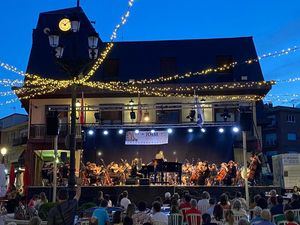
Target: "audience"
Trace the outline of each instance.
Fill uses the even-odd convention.
[[[206,213],[207,211],[210,207],[209,198],[210,200],[210,194],[208,192],[204,191],[201,196],[201,198],[198,202],[198,208],[202,213]]]
[[[170,214],[176,214],[181,213],[179,207],[178,202],[179,201],[175,199],[177,198],[173,198],[171,202],[170,210]]]
[[[268,208],[268,204],[266,199],[264,193],[262,193],[258,196],[261,196],[257,199],[257,203],[256,206],[258,206],[262,208],[262,209],[266,209]]]
[[[215,205],[213,213],[213,217],[212,221],[213,223],[217,223],[222,222],[223,218],[223,208],[220,204],[216,204],[218,205]]]
[[[106,210],[108,203],[107,201],[103,199],[100,203],[100,208],[95,209],[92,215],[91,222],[94,223],[97,221],[98,221],[98,225],[108,225],[109,223],[109,216]]]
[[[191,208],[186,211],[185,214],[185,215],[187,219],[188,224],[191,224],[191,218],[190,220],[189,215],[190,215],[194,214],[193,215],[197,214],[199,215],[199,219],[197,221],[197,225],[200,225],[201,223],[201,211],[197,209],[197,200],[193,199],[192,199],[190,203],[191,204]]]
[[[161,212],[161,204],[159,202],[155,201],[152,206],[152,210],[153,212],[151,216],[151,221],[153,225],[168,225],[168,217],[165,213]]]
[[[223,193],[220,197],[220,201],[219,203],[222,207],[222,208],[226,210],[230,209],[230,204],[228,195],[224,193],[224,195]]]
[[[261,221],[255,224],[258,225],[274,225],[271,221],[271,214],[269,210],[267,209],[263,209],[261,215],[262,221]]]
[[[120,202],[120,206],[123,207],[126,211],[128,206],[131,202],[128,198],[128,192],[126,191],[125,190],[122,194],[122,198]]]
[[[253,217],[251,221],[250,220],[251,225],[255,224],[262,221],[261,212],[262,214],[262,209],[258,206],[256,206],[253,210]]]
[[[212,218],[214,209],[216,202],[217,201],[213,198],[210,198],[209,201],[210,207],[206,210],[206,214],[207,212]]]
[[[166,205],[170,205],[171,203],[171,196],[170,192],[166,192],[164,196],[164,199],[163,204]]]
[[[300,209],[300,200],[298,195],[294,193],[292,195],[291,202],[285,206],[285,210],[289,210]]]
[[[284,200],[282,196],[280,195],[278,195],[277,198],[275,205],[272,207],[271,207],[270,211],[272,216],[274,215],[283,214],[284,212],[284,206],[283,202]],[[271,203],[273,201],[275,201],[271,199]]]
[[[48,203],[48,200],[44,192],[41,192],[39,196],[41,197],[37,200],[37,202],[35,208],[38,209],[42,206],[40,205],[46,204],[44,203]]]
[[[135,212],[135,205],[131,203],[129,204],[128,205],[126,211],[126,216],[124,217],[128,217],[132,218],[132,217]]]
[[[242,197],[242,193],[240,192],[236,192],[235,195],[235,199],[236,199],[240,200],[242,207],[244,210],[247,210],[247,204],[245,198]]]
[[[179,208],[180,209],[184,209],[191,208],[191,203],[190,205],[191,197],[188,193],[185,193],[184,196],[183,201],[180,203]]]
[[[110,195],[109,194],[105,194],[104,197],[104,199],[108,202],[108,206],[106,207],[112,207],[113,205],[111,200],[110,199]]]
[[[32,217],[29,222],[28,225],[41,225],[42,224],[42,220],[37,216],[33,217]]]
[[[294,211],[289,210],[285,212],[286,221],[287,219],[288,223],[285,225],[298,225],[298,224],[295,220],[295,216],[293,212]]]
[[[215,223],[211,223],[211,215],[207,213],[204,213],[202,216],[202,225],[218,225]]]
[[[149,209],[148,211],[147,208],[146,202],[142,201],[138,203],[138,211],[134,213],[132,217],[134,225],[142,225],[146,223],[150,223],[151,222],[151,218],[149,213]]]
[[[247,217],[247,213],[243,208],[242,210],[242,205],[240,200],[236,199],[233,203],[232,207],[232,211],[235,216],[243,216]]]
[[[30,200],[28,204],[28,207],[31,208],[35,208],[38,202],[39,198],[39,196],[38,195],[34,195]]]
[[[225,225],[233,225],[234,223],[234,214],[232,210],[227,210],[225,213]]]

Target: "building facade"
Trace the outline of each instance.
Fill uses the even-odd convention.
[[[108,86],[112,81],[129,82],[126,90],[115,90],[107,88],[100,90],[93,87],[77,86],[77,126],[76,131],[77,149],[91,153],[90,158],[95,158],[100,151],[96,145],[85,150],[86,143],[96,142],[100,138],[86,140],[87,134],[90,129],[103,131],[107,129],[114,132],[118,129],[131,130],[139,129],[144,130],[176,128],[192,128],[199,129],[194,95],[198,96],[199,104],[204,115],[204,128],[222,128],[238,126],[240,121],[240,111],[245,110],[251,113],[251,123],[253,128],[249,133],[249,137],[261,138],[257,131],[256,114],[256,102],[264,97],[271,88],[271,84],[264,81],[259,62],[245,63],[252,59],[257,59],[257,55],[253,41],[251,37],[240,38],[204,39],[193,40],[130,42],[116,42],[109,56],[98,70],[92,80],[102,82]],[[96,31],[81,8],[77,7],[68,9],[59,10],[40,14],[37,26],[33,32],[33,42],[27,69],[28,73],[41,74],[45,77],[56,79],[70,79],[70,75],[61,69],[53,55],[53,51],[49,45],[45,30],[57,31],[59,22],[64,18],[70,18],[75,16],[80,20],[81,26],[75,37],[71,35],[64,35],[60,36],[60,42],[66,46],[63,54],[68,58],[84,60],[89,62],[88,43],[88,35]],[[41,184],[41,178],[38,174],[44,161],[53,161],[53,137],[47,135],[46,119],[55,111],[59,111],[60,131],[58,142],[58,149],[63,152],[68,150],[68,135],[70,131],[70,119],[71,89],[63,89],[50,94],[35,97],[28,100],[22,100],[23,105],[29,113],[29,124],[30,128],[28,146],[26,153],[26,161],[34,175],[31,183],[35,185]],[[220,70],[210,71],[209,75],[187,77],[183,79],[165,80],[158,80],[147,87],[156,89],[158,93],[168,86],[167,95],[163,96],[148,93],[142,91],[145,86],[141,86],[141,94],[130,90],[129,86],[140,80],[180,74],[192,73],[210,68],[217,68],[225,64],[230,65],[238,61],[240,66],[230,67]],[[226,146],[232,150],[233,141],[226,144],[226,140],[217,146],[209,147],[217,155],[218,147]],[[181,144],[176,150],[171,150],[170,154],[179,153],[181,148],[189,147],[188,136],[186,142]],[[80,150],[76,154],[77,175],[79,168],[82,154]],[[99,53],[103,50],[107,43],[100,39],[98,45]],[[119,160],[121,153],[115,154],[108,149],[101,149]],[[71,43],[78,45],[75,55]],[[108,146],[115,146],[115,141],[111,140]],[[175,139],[173,146],[179,146]],[[214,142],[214,140],[209,140],[205,142]],[[193,154],[197,151],[196,146]]]

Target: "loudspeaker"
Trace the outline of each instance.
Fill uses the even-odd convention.
[[[137,179],[133,178],[129,178],[127,179],[126,180],[125,185],[136,185],[137,183]]]
[[[66,162],[67,160],[67,152],[61,152],[60,157],[60,158],[62,162]]]
[[[250,131],[253,123],[253,119],[252,114],[251,112],[241,112],[240,115],[240,127],[242,131]]]
[[[59,123],[58,116],[57,112],[53,113],[52,115],[48,115],[46,118],[46,129],[47,135],[58,135],[59,127]]]
[[[139,185],[149,186],[150,184],[150,180],[147,178],[142,178],[140,179],[139,180]]]

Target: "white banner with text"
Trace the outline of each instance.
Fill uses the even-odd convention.
[[[166,131],[153,131],[140,131],[137,133],[134,131],[127,131],[126,134],[125,145],[157,145],[168,144],[168,132]]]

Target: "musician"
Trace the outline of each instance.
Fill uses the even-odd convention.
[[[159,151],[155,156],[156,161],[157,160],[161,160],[165,161],[164,152],[163,151]]]
[[[229,186],[230,186],[234,183],[235,183],[236,176],[237,172],[237,169],[232,160],[231,159],[228,163],[228,170],[227,175],[225,179],[225,184]]]
[[[250,171],[249,180],[251,181],[252,185],[254,185],[260,182],[261,180],[262,164],[261,160],[259,156],[259,154],[253,154],[250,158],[251,163],[250,164]]]
[[[138,178],[143,178],[143,175],[139,172],[138,171],[138,164],[139,160],[136,158],[132,161],[131,168],[130,177],[135,178],[140,177]]]
[[[161,149],[160,152],[159,150],[155,156],[155,159],[153,160],[154,170],[154,182],[158,181],[157,180],[157,175],[162,166],[162,164],[165,160],[166,162],[164,155],[164,153]],[[163,173],[161,173],[161,181],[163,181]]]

